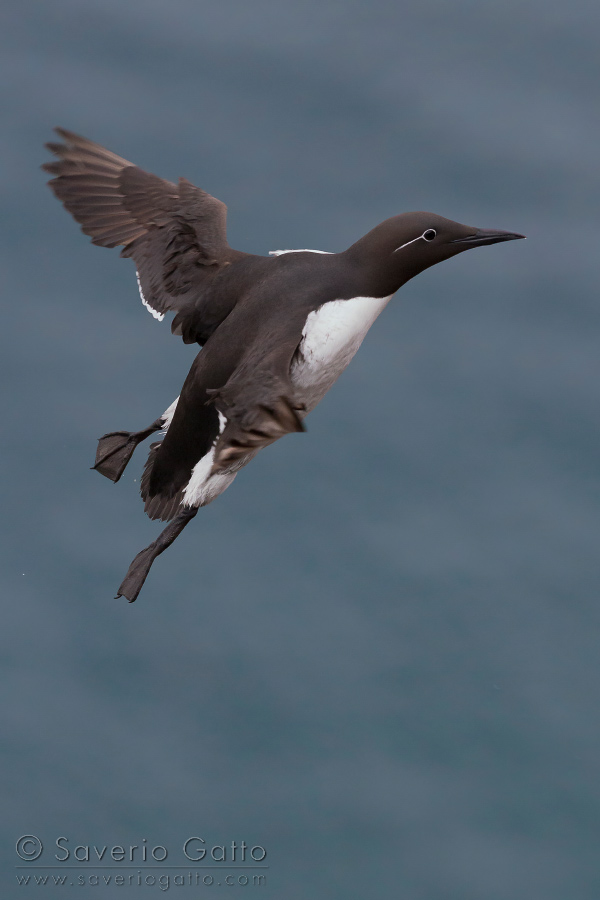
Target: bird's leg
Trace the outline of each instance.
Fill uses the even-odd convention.
[[[153,422],[149,427],[137,432],[118,431],[109,433],[99,439],[95,462],[92,468],[98,471],[115,483],[119,480],[135,449],[138,444],[163,427],[164,416]]]
[[[135,557],[130,566],[125,578],[119,588],[115,599],[123,596],[131,602],[135,601],[143,585],[155,558],[171,545],[188,523],[197,513],[199,507],[184,507],[162,532],[157,539]]]

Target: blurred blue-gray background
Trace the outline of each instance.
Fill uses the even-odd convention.
[[[63,896],[66,888],[17,887],[15,839],[33,833],[46,845],[37,865],[55,863],[57,836],[82,845],[165,845],[178,865],[184,839],[195,834],[211,845],[243,841],[267,848],[267,886],[227,887],[219,870],[211,887],[169,889],[181,896],[417,900],[596,900],[600,895],[600,612],[598,601],[600,334],[598,283],[600,8],[585,0],[303,2],[166,0],[7,0],[0,15],[3,106],[2,124],[3,440],[3,676],[4,704],[3,896]],[[89,470],[99,434],[145,426],[175,398],[194,354],[148,315],[139,301],[132,263],[90,245],[45,186],[39,167],[54,124],[80,132],[163,177],[185,176],[228,203],[231,246],[257,253],[290,246],[342,250],[385,217],[423,208],[478,226],[523,231],[530,240],[471,252],[421,275],[384,311],[347,373],[310,418],[308,435],[288,437],[259,456],[156,564],[137,604],[112,599],[131,559],[160,529],[145,518],[138,492],[144,448],[116,487]],[[112,899],[131,893],[112,883],[82,892]],[[160,896],[158,884],[136,892]]]

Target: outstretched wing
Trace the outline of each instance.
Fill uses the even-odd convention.
[[[181,334],[186,343],[203,343],[231,309],[228,304],[199,313],[197,301],[203,290],[218,271],[232,259],[244,255],[230,249],[226,237],[226,205],[181,177],[177,185],[149,173],[99,145],[58,127],[56,131],[65,143],[48,143],[47,147],[59,160],[41,166],[44,170],[55,176],[48,185],[96,245],[110,248],[122,245],[121,256],[133,258],[137,266],[140,291],[144,303],[156,318],[162,319],[168,310],[177,314],[172,324],[173,333]]]

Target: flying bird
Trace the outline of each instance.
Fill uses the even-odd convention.
[[[525,237],[514,232],[478,229],[424,211],[399,214],[382,222],[341,253],[287,249],[260,256],[232,249],[226,240],[226,205],[182,177],[177,185],[149,173],[99,145],[58,127],[60,142],[45,145],[58,159],[41,167],[54,176],[48,185],[96,246],[122,247],[121,256],[134,260],[142,303],[157,320],[172,312],[171,333],[201,346],[177,399],[149,426],[138,431],[114,431],[99,439],[94,469],[117,483],[139,442],[160,431],[164,440],[151,444],[140,487],[148,517],[170,522],[157,539],[135,557],[116,595],[134,602],[156,557],[173,542],[198,511],[222,493],[257,452],[288,433],[304,431],[303,421],[347,367],[374,321],[401,286],[425,269],[469,249]]]

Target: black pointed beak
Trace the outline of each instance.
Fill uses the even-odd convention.
[[[480,229],[474,233],[463,238],[455,239],[450,243],[461,243],[470,246],[481,246],[507,241],[526,238],[523,234],[497,230],[490,230]]]

